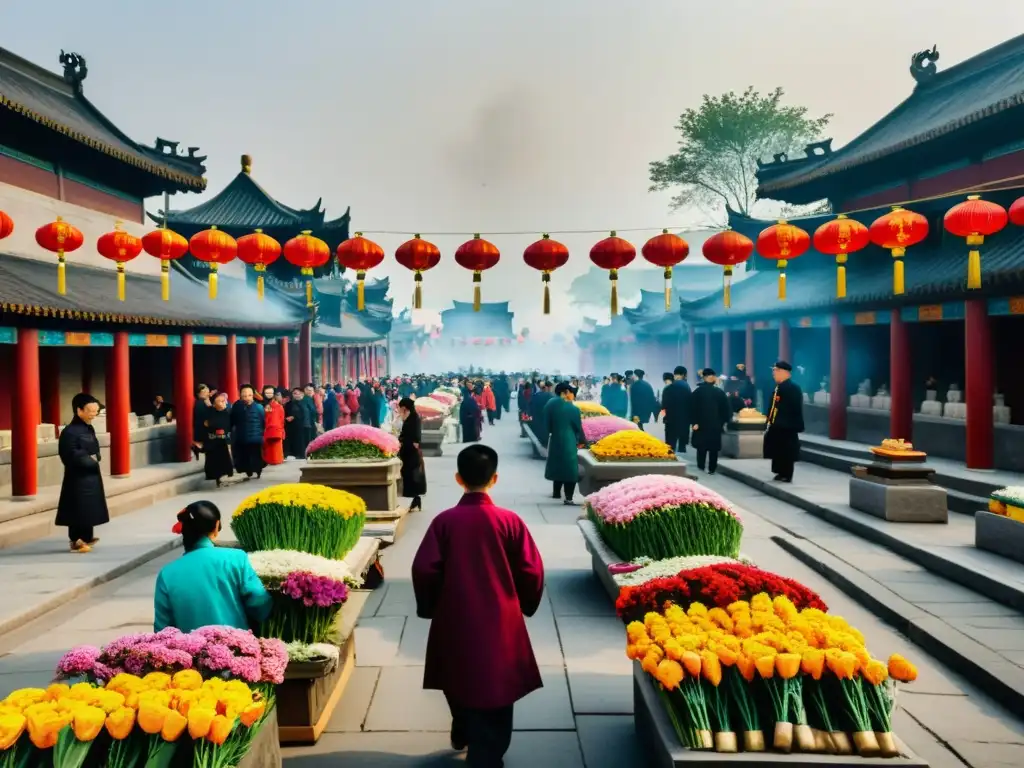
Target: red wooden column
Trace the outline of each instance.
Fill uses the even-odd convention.
[[[278,338],[278,345],[279,387],[289,391],[291,387],[289,365],[289,359],[288,338]]]
[[[845,329],[838,314],[832,314],[830,320],[830,394],[829,417],[829,439],[845,440],[847,432],[847,417],[846,358]]]
[[[249,383],[257,386],[253,381],[250,349],[250,345],[245,343],[241,344],[240,349],[237,345],[237,338],[236,341],[236,355],[239,384]]]
[[[194,371],[193,334],[186,333],[181,335],[181,346],[176,349],[174,355],[173,380],[173,395],[176,412],[176,456],[178,462],[187,462],[192,459],[191,444],[194,440],[192,415],[195,407],[194,388]]]
[[[299,385],[304,387],[307,384],[312,381],[312,359],[311,336],[311,321],[306,320],[301,327],[299,341]]]
[[[82,351],[81,386],[81,391],[87,394],[91,394],[92,382],[92,373],[93,357],[91,348],[85,346]]]
[[[779,359],[788,362],[792,365],[791,331],[790,326],[787,320],[781,320],[779,327]]]
[[[40,383],[38,330],[34,329],[18,329],[17,340],[14,351],[14,382],[11,417],[12,423],[12,495],[16,498],[34,497],[38,489],[38,448],[37,429],[40,422]]]
[[[718,372],[724,376],[728,375],[731,368],[731,331],[727,328],[722,333],[722,370]]]
[[[991,325],[985,298],[965,301],[965,342],[966,466],[970,469],[992,469],[994,465],[993,360],[992,353]]]
[[[891,391],[890,438],[897,439],[912,440],[913,416],[911,354],[907,324],[903,321],[900,309],[893,309],[891,313],[890,330],[890,385]]]
[[[107,425],[110,436],[110,462],[111,474],[115,477],[129,476],[131,467],[130,454],[130,436],[129,415],[131,411],[130,394],[130,353],[128,333],[124,331],[115,331],[114,336],[114,344],[109,355],[106,385],[106,403]]]
[[[222,389],[228,393],[229,402],[233,402],[238,399],[239,393],[238,365],[237,350],[237,342],[235,334],[228,334],[224,352],[224,381]]]
[[[748,377],[753,377],[753,373],[755,365],[754,342],[754,325],[752,321],[747,321],[745,329],[745,349],[744,362]]]
[[[59,435],[59,429],[62,418],[62,406],[60,392],[60,358],[62,347],[48,347],[42,349],[40,357],[42,406],[41,423],[54,424],[55,437]]]
[[[262,337],[256,337],[255,343],[252,347],[252,357],[253,385],[261,390],[267,383],[265,377],[265,339]]]

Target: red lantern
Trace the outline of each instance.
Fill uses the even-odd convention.
[[[194,258],[209,264],[210,272],[208,280],[210,300],[216,299],[218,284],[218,265],[230,263],[237,256],[237,243],[235,239],[213,225],[210,229],[202,231],[192,236],[189,242],[189,249]]]
[[[754,243],[747,237],[737,232],[728,229],[717,233],[705,241],[702,246],[702,252],[706,260],[712,263],[723,267],[723,301],[726,308],[731,307],[731,280],[734,267],[747,261],[754,250]]]
[[[618,270],[627,266],[635,259],[636,249],[631,243],[617,236],[615,231],[611,231],[609,237],[598,242],[590,249],[590,260],[601,269],[608,270],[611,283],[611,316],[618,315],[618,293],[617,288]]]
[[[569,258],[568,248],[563,244],[550,238],[549,234],[543,234],[542,239],[533,243],[526,248],[523,255],[524,262],[530,267],[542,272],[543,294],[543,314],[550,315],[550,276],[553,271],[565,265]]]
[[[57,254],[58,260],[58,295],[66,295],[66,263],[65,254],[77,250],[84,242],[83,234],[76,228],[58,216],[54,221],[38,228],[35,234],[36,243],[43,248]]]
[[[264,297],[264,274],[268,265],[276,261],[281,255],[282,247],[278,241],[272,237],[263,233],[262,229],[256,229],[253,233],[240,237],[237,241],[237,257],[245,264],[254,266],[257,276],[257,295],[261,301]]]
[[[385,256],[383,249],[376,243],[363,237],[361,233],[357,232],[355,238],[349,239],[339,244],[336,252],[339,263],[346,268],[355,270],[357,279],[357,309],[362,312],[365,308],[365,281],[366,271],[381,264]]]
[[[780,219],[778,223],[763,230],[758,236],[756,243],[757,252],[763,257],[776,261],[779,270],[778,295],[779,300],[786,300],[786,277],[785,270],[788,265],[788,261],[797,258],[810,248],[810,236],[806,231]]]
[[[891,211],[875,220],[870,226],[869,231],[872,243],[891,252],[894,262],[893,295],[902,295],[905,291],[904,266],[902,259],[905,255],[906,249],[921,242],[927,237],[929,229],[928,221],[923,215],[903,209],[899,206],[893,206]]]
[[[161,296],[163,301],[168,301],[170,294],[169,274],[170,270],[170,261],[179,259],[188,251],[189,243],[183,236],[169,229],[163,228],[148,232],[142,239],[142,245],[147,254],[159,259],[161,263]]]
[[[979,195],[971,195],[967,199],[947,211],[944,217],[944,228],[953,235],[965,238],[969,249],[967,288],[971,290],[981,289],[981,259],[979,247],[983,245],[985,236],[992,235],[1002,230],[1008,222],[1007,210],[995,203],[981,199]]]
[[[307,307],[313,307],[312,280],[313,270],[323,266],[328,262],[331,256],[331,250],[324,240],[312,236],[311,230],[304,230],[297,236],[292,238],[285,243],[283,250],[285,259],[291,264],[300,268],[302,275],[306,276],[306,293]]]
[[[12,234],[14,230],[14,223],[11,217],[3,211],[0,211],[0,239],[4,239]]]
[[[677,235],[669,233],[667,229],[663,229],[662,234],[653,237],[646,242],[641,251],[643,257],[650,263],[664,268],[665,288],[665,306],[667,312],[671,310],[671,284],[673,267],[681,263],[689,254],[689,245],[685,240]]]
[[[1024,226],[1024,197],[1020,197],[1010,207],[1008,212],[1010,221],[1016,225],[1020,226]]]
[[[473,239],[462,244],[455,252],[455,261],[464,268],[473,272],[474,293],[473,306],[474,311],[479,311],[481,307],[481,286],[482,272],[494,267],[499,261],[500,253],[496,246],[488,241],[481,238],[480,234],[474,234]]]
[[[138,256],[142,250],[142,243],[141,239],[121,229],[121,222],[116,222],[114,231],[102,235],[97,242],[97,250],[103,257],[115,262],[117,271],[117,294],[120,301],[125,301],[125,264]]]
[[[837,267],[837,281],[836,298],[846,298],[846,265],[848,254],[862,250],[870,243],[870,235],[867,227],[858,221],[849,218],[843,214],[839,214],[837,218],[821,225],[813,234],[813,246],[819,253],[835,256]]]
[[[414,238],[402,244],[396,251],[396,260],[402,266],[414,272],[414,279],[415,285],[413,307],[417,309],[422,309],[422,273],[436,266],[440,261],[441,257],[439,249],[432,243],[422,239],[419,234],[415,234]]]

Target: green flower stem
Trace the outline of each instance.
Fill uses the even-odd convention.
[[[852,722],[855,732],[860,732],[872,730],[867,700],[859,677],[853,680],[843,679],[839,681],[843,697],[846,704],[846,710]]]
[[[834,726],[824,694],[822,685],[820,681],[807,680],[804,685],[805,693],[812,705],[812,711],[815,716],[815,725],[828,732],[832,732],[836,730]]]
[[[772,708],[772,711],[776,722],[789,722],[788,717],[789,712],[788,701],[788,690],[787,681],[773,677],[768,679],[763,679],[764,686],[768,693]]]
[[[643,555],[658,560],[682,556],[713,555],[734,558],[738,556],[743,529],[741,523],[726,511],[704,504],[689,504],[653,510],[639,514],[629,522],[623,524],[607,523],[588,506],[587,513],[605,542],[626,562]]]
[[[892,717],[895,701],[892,688],[892,680],[876,685],[865,682],[861,685],[866,695],[866,700],[871,718],[873,729],[880,732],[892,732]]]
[[[254,506],[232,520],[232,529],[243,549],[250,552],[254,551],[280,549],[299,551],[337,560],[343,559],[358,541],[365,523],[365,513],[346,518],[333,509],[316,506],[312,507],[275,503]]]
[[[750,685],[736,668],[730,668],[724,671],[731,694],[731,698],[740,714],[744,731],[761,731],[761,726],[757,706],[752,696]]]
[[[337,632],[336,627],[338,616],[344,603],[326,608],[304,606],[301,600],[295,600],[279,592],[273,592],[273,607],[270,617],[259,626],[260,637],[277,638],[285,642],[322,643],[335,641]]]

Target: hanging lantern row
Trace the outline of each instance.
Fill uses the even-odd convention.
[[[712,263],[723,267],[723,303],[726,308],[731,307],[731,284],[734,267],[746,262],[754,251],[754,243],[749,238],[731,229],[727,229],[717,233],[705,241],[702,247],[702,252],[706,260]]]
[[[612,316],[618,315],[618,270],[627,266],[635,259],[636,249],[631,243],[617,236],[615,231],[611,231],[609,237],[598,242],[590,249],[590,259],[596,266],[609,272],[609,278],[611,283],[610,310]]]
[[[464,268],[473,272],[473,311],[478,312],[481,308],[481,292],[482,272],[490,269],[497,265],[500,259],[500,253],[497,247],[488,241],[481,238],[480,234],[474,234],[473,239],[468,241],[457,248],[454,257],[456,262]]]
[[[365,308],[365,282],[366,272],[382,263],[385,257],[384,251],[378,244],[363,237],[362,233],[357,232],[355,237],[342,242],[338,247],[336,254],[339,262],[344,268],[355,270],[357,281],[357,310],[362,312]]]
[[[120,222],[116,222],[114,231],[102,235],[97,242],[97,250],[103,257],[115,262],[117,274],[117,295],[119,301],[125,301],[126,295],[126,280],[125,267],[127,262],[133,260],[142,252],[143,246],[141,239],[123,230]]]
[[[566,264],[569,258],[568,248],[563,244],[550,238],[549,234],[543,234],[542,238],[528,246],[525,250],[523,256],[524,262],[530,267],[541,272],[543,288],[543,314],[549,315],[551,307],[550,294],[550,281],[552,272]]]
[[[665,306],[666,312],[671,311],[671,291],[673,268],[682,262],[689,254],[689,245],[684,239],[663,229],[661,234],[649,239],[641,249],[641,253],[644,259],[654,265],[664,268],[665,290]]]

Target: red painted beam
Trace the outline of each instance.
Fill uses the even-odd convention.
[[[227,335],[227,342],[224,349],[224,381],[222,390],[228,392],[229,402],[234,402],[239,396],[238,362],[237,351],[237,340],[234,334]]]
[[[252,356],[253,384],[261,390],[267,383],[265,375],[265,341],[263,337],[257,337],[255,343],[252,348]]]
[[[116,331],[114,335],[114,344],[109,355],[106,388],[106,401],[107,425],[110,436],[110,458],[111,474],[116,477],[130,475],[130,438],[129,415],[131,411],[130,396],[130,351],[128,334],[124,331]]]
[[[992,469],[994,465],[993,363],[991,329],[986,299],[974,299],[965,302],[965,370],[966,426],[966,466],[970,469]]]
[[[175,416],[177,433],[176,440],[176,457],[179,462],[187,462],[191,460],[191,445],[194,439],[193,430],[193,413],[195,405],[194,380],[194,358],[193,335],[185,332],[181,337],[181,346],[175,350],[174,357],[173,401],[177,412]]]

